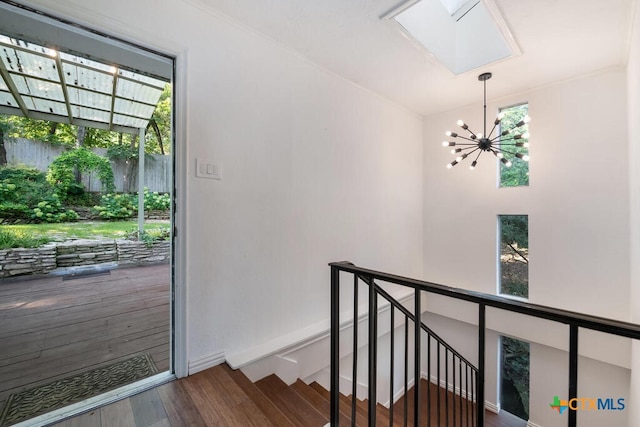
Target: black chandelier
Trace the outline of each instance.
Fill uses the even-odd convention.
[[[474,133],[464,121],[458,120],[457,125],[469,133],[468,137],[463,136],[451,131],[446,132],[447,137],[458,138],[468,142],[459,142],[445,141],[441,144],[445,147],[458,147],[451,150],[451,154],[459,154],[457,158],[446,166],[449,169],[456,165],[472,154],[478,152],[474,159],[470,165],[471,170],[475,169],[478,159],[483,152],[490,152],[500,159],[500,160],[506,167],[510,167],[512,164],[510,160],[504,158],[504,154],[510,154],[524,161],[529,161],[529,155],[524,153],[513,151],[516,147],[521,147],[528,148],[529,144],[521,140],[529,138],[528,133],[518,133],[518,129],[530,121],[529,117],[525,116],[524,118],[509,129],[502,131],[498,131],[494,137],[493,134],[503,118],[505,113],[500,113],[495,120],[491,130],[487,135],[486,98],[486,81],[492,77],[492,73],[484,73],[478,76],[478,80],[484,82],[484,133]]]

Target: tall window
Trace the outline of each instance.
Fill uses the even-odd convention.
[[[528,215],[501,215],[498,217],[499,233],[499,251],[500,255],[499,266],[499,293],[524,298],[528,298],[528,266],[529,262],[528,239]]]
[[[500,384],[500,408],[524,420],[529,420],[529,388],[530,366],[530,344],[513,338],[502,336],[500,340],[501,367],[500,368],[501,379]]]
[[[529,163],[515,156],[516,153],[528,153],[528,138],[523,138],[518,141],[523,143],[523,147],[512,147],[508,148],[508,152],[505,151],[504,158],[511,161],[512,165],[509,168],[499,161],[500,169],[500,187],[529,186]],[[517,105],[499,110],[504,116],[501,122],[501,128],[506,129],[510,129],[523,118],[528,115],[528,103]],[[523,133],[528,135],[528,123],[518,129]]]

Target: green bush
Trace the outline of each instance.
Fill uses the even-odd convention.
[[[8,229],[0,229],[0,249],[23,248],[32,248],[39,247],[51,241],[47,237],[36,237],[27,232]]]
[[[0,218],[27,218],[32,210],[28,206],[24,204],[6,201],[3,201],[0,205]]]
[[[52,223],[67,222],[78,220],[78,215],[75,211],[65,209],[62,205],[57,194],[53,194],[38,203],[36,207],[32,211],[30,217],[36,221]]]
[[[161,241],[165,241],[170,239],[170,230],[165,228],[151,229],[140,232],[135,228],[128,234],[127,238],[130,240],[139,240],[145,243],[145,246],[151,247],[154,242]]]
[[[51,185],[55,186],[56,193],[60,196],[61,200],[66,202],[68,198],[78,193],[78,184],[75,180],[75,175],[74,171],[84,172],[97,171],[98,177],[104,189],[108,192],[113,192],[115,189],[113,172],[110,164],[108,160],[96,154],[84,147],[80,147],[73,150],[64,152],[51,163],[46,179]]]
[[[109,220],[116,219],[124,219],[132,217],[137,210],[136,206],[134,203],[134,197],[128,194],[120,194],[110,193],[102,196],[100,205],[93,208],[96,213],[103,219]]]
[[[170,207],[170,197],[168,193],[151,192],[148,188],[144,188],[144,211],[157,210],[168,210]],[[134,204],[137,210],[138,197],[136,193],[133,197],[134,197]]]
[[[53,189],[46,181],[45,174],[35,169],[22,166],[12,167],[4,167],[0,168],[0,216],[7,218],[25,219],[29,217],[32,209],[36,207],[39,202],[49,197],[54,193]]]

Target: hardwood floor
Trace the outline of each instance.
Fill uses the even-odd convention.
[[[169,369],[170,273],[168,265],[113,269],[109,275],[88,276],[65,280],[60,276],[8,283],[0,283],[0,392],[0,411],[10,393],[14,393],[146,352],[150,353],[160,373]]]
[[[308,384],[298,381],[289,386],[273,375],[264,378],[253,384],[239,371],[233,371],[225,363],[188,377],[168,383],[132,397],[58,423],[54,427],[96,426],[158,427],[203,426],[302,426],[325,426],[329,420],[329,392],[316,383]],[[527,424],[523,421],[505,414],[497,415],[487,411],[486,422],[487,427],[518,427]],[[349,426],[351,413],[346,404],[350,399],[342,395],[340,425]],[[366,401],[357,401],[357,426],[366,426]],[[389,426],[389,421],[387,409],[378,404],[378,426]],[[402,426],[401,414],[397,414],[394,425]]]

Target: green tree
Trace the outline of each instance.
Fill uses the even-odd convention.
[[[157,105],[147,127],[147,136],[145,139],[145,152],[148,153],[166,155],[170,149],[171,133],[171,84],[167,83],[160,97]]]
[[[515,259],[521,262],[528,263],[528,254],[526,251],[528,248],[528,215],[504,215],[499,218],[501,218],[500,231],[501,239],[501,243],[509,248],[519,255],[519,257]]]
[[[510,168],[506,166],[500,161],[500,185],[504,187],[521,186],[525,186],[529,185],[529,164],[514,155],[517,153],[528,154],[528,148],[524,147],[520,147],[506,146],[504,156],[508,160],[513,164]],[[503,109],[504,116],[500,124],[501,130],[511,129],[526,116],[528,115],[528,104],[522,104],[509,108]],[[524,133],[528,132],[528,124],[525,124],[517,129],[516,134]],[[521,139],[520,142],[528,142],[528,139]]]

